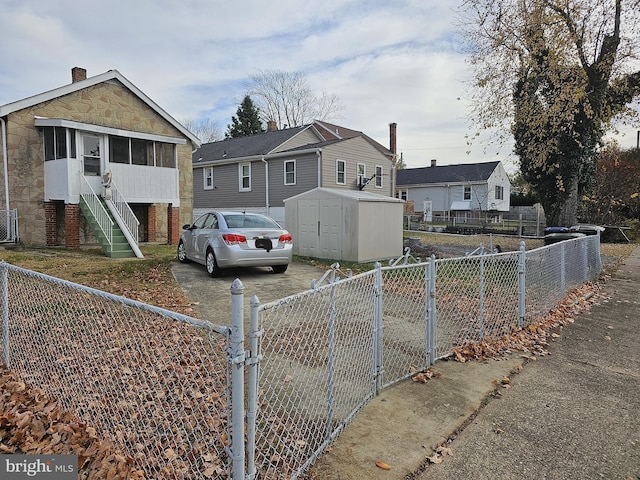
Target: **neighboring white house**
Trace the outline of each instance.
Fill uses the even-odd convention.
[[[487,212],[501,216],[501,212],[508,212],[510,207],[510,180],[500,161],[481,163],[438,166],[433,159],[429,167],[403,169],[397,171],[396,196],[408,202],[413,202],[414,212],[423,214],[424,221],[434,221],[440,218],[464,218],[468,215]]]

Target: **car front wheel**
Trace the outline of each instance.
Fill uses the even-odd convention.
[[[182,263],[186,263],[189,261],[187,257],[184,242],[180,239],[177,250],[177,254],[178,260]]]
[[[274,273],[278,274],[282,274],[283,273],[287,270],[288,266],[289,265],[276,265],[271,267]]]
[[[213,278],[220,277],[221,275],[221,270],[218,265],[213,252],[211,249],[208,249],[206,255],[206,269],[209,276]]]

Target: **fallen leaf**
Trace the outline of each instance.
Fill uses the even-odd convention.
[[[430,457],[427,457],[427,460],[434,464],[439,464],[443,462],[443,458],[436,453]]]
[[[381,469],[386,470],[391,470],[392,467],[389,465],[381,461],[376,461],[376,466]]]

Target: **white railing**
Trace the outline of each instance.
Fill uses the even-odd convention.
[[[81,182],[81,192],[80,196],[84,200],[96,221],[100,229],[104,235],[109,246],[113,246],[112,228],[113,230],[113,221],[92,187],[83,175],[80,175],[82,179]]]
[[[111,189],[111,200],[116,209],[137,246],[139,240],[138,235],[139,221],[129,206],[124,197],[112,181],[110,185]]]

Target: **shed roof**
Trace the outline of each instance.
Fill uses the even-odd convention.
[[[285,199],[284,202],[306,197],[307,198],[324,198],[335,197],[357,201],[378,202],[400,203],[404,203],[404,200],[395,198],[388,196],[365,191],[344,189],[340,189],[321,187],[317,187],[313,189]]]
[[[450,183],[478,182],[487,180],[500,163],[498,160],[492,162],[438,166],[401,169],[397,171],[396,185],[399,186]]]

